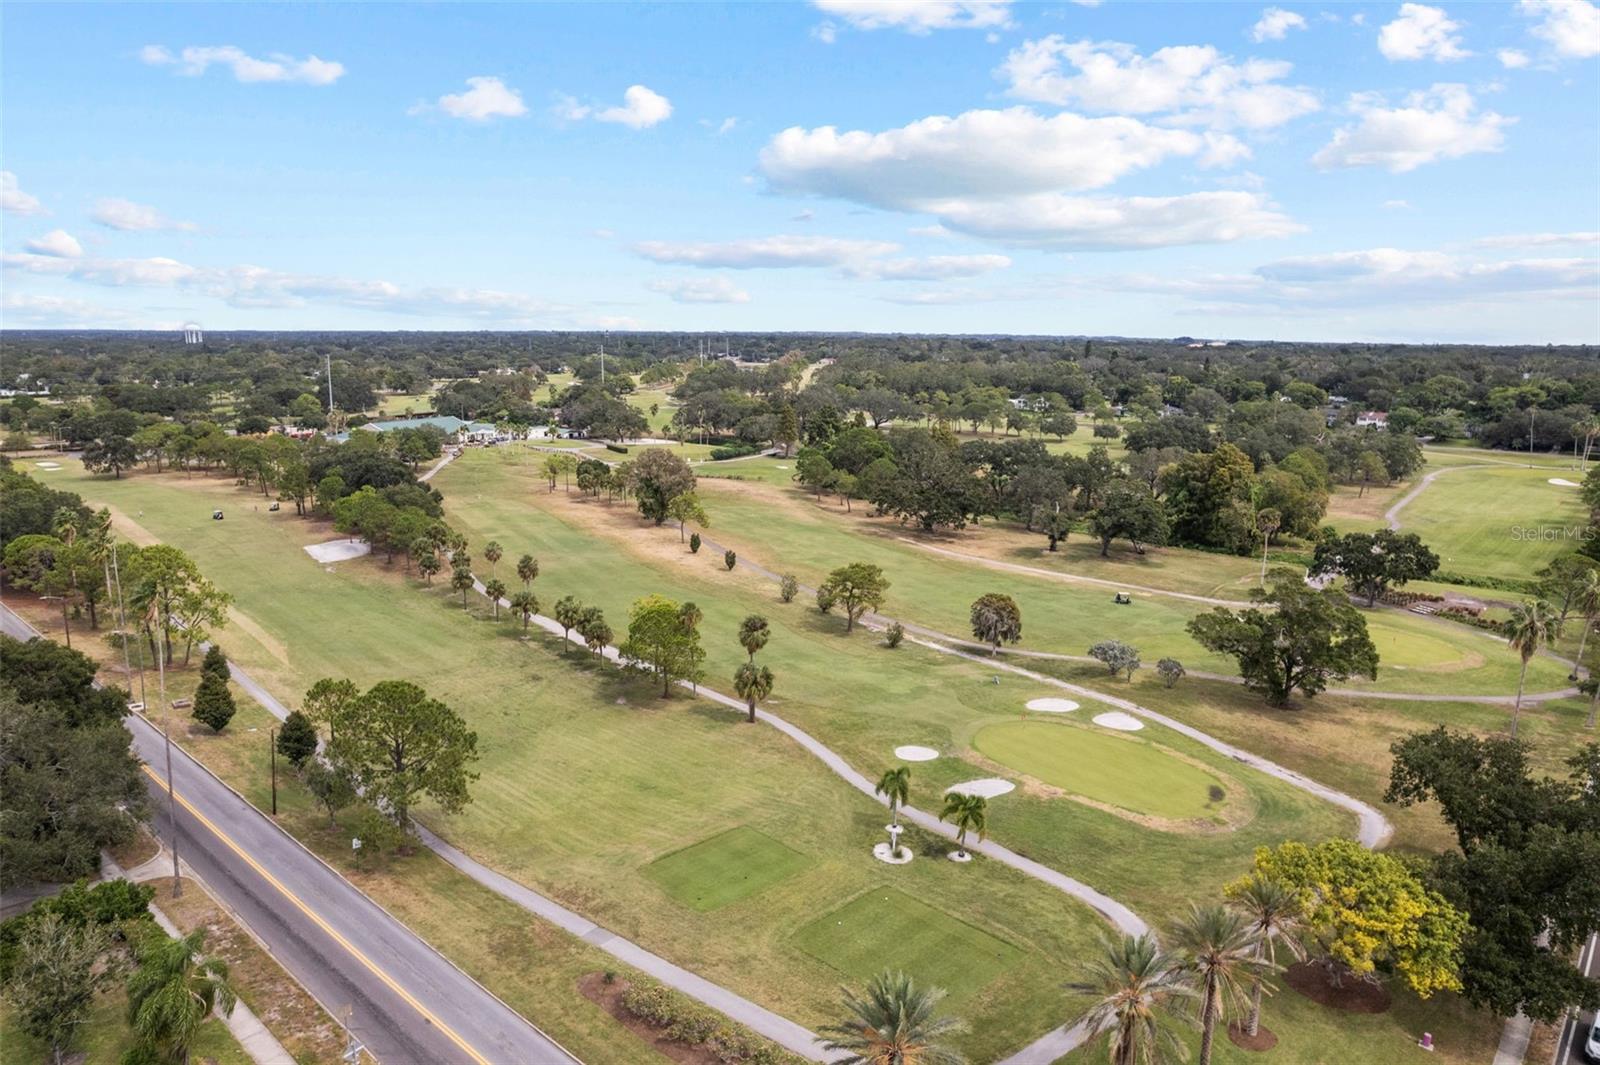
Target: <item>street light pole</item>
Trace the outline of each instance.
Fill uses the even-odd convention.
[[[159,637],[156,641],[160,699],[163,705],[162,717],[169,805],[169,827],[173,866],[173,898],[182,897],[180,871],[178,831],[176,820],[175,791],[172,766],[171,718],[172,708],[166,694],[164,675],[165,659],[164,651],[165,639]],[[165,630],[159,636],[165,637]]]
[[[278,816],[276,757],[275,729],[269,729],[269,746],[271,754],[271,810],[274,817]]]

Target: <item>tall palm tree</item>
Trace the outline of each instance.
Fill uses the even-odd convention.
[[[875,786],[875,794],[885,796],[891,812],[892,824],[898,828],[898,808],[908,802],[909,793],[910,767],[902,765],[885,771]]]
[[[1178,1031],[1178,1025],[1192,1023],[1189,1005],[1195,993],[1175,959],[1161,950],[1151,934],[1103,939],[1101,954],[1084,965],[1083,980],[1067,985],[1071,990],[1100,996],[1080,1021],[1094,1039],[1107,1038],[1111,1065],[1156,1065],[1188,1059],[1188,1048]]]
[[[1241,1007],[1247,999],[1246,988],[1260,983],[1273,967],[1257,954],[1253,931],[1244,916],[1217,904],[1203,906],[1191,905],[1190,911],[1173,926],[1174,945],[1181,959],[1180,966],[1194,980],[1201,999],[1201,1037],[1199,1065],[1210,1065],[1216,1026],[1224,1017],[1229,1006]]]
[[[1263,545],[1261,559],[1260,574],[1258,582],[1264,587],[1267,562],[1267,552],[1269,542],[1272,536],[1282,525],[1282,516],[1281,511],[1269,507],[1258,511],[1255,518],[1256,529],[1261,534]]]
[[[498,612],[500,604],[506,593],[506,584],[497,577],[492,577],[485,584],[485,593],[492,603],[494,620],[498,621]]]
[[[756,667],[751,661],[740,665],[735,675],[734,684],[736,693],[746,701],[748,709],[748,720],[751,724],[756,721],[756,705],[770,695],[774,685],[774,675],[767,666]]]
[[[524,554],[519,560],[516,567],[517,577],[522,580],[525,588],[531,586],[532,581],[539,576],[539,562],[529,554]]]
[[[1542,599],[1520,605],[1514,608],[1510,617],[1504,624],[1504,631],[1507,637],[1509,646],[1520,654],[1522,664],[1511,726],[1511,737],[1517,736],[1526,672],[1531,659],[1549,639],[1552,626],[1552,607]]]
[[[1306,952],[1298,937],[1303,918],[1303,908],[1299,896],[1278,880],[1257,875],[1251,877],[1235,889],[1230,889],[1230,901],[1249,921],[1256,947],[1256,956],[1273,966],[1277,966],[1277,948],[1281,943],[1296,960],[1304,959]],[[1258,977],[1253,983],[1246,1032],[1253,1037],[1258,1035],[1262,1000],[1265,989],[1264,981]]]
[[[975,832],[981,842],[986,836],[986,800],[983,796],[966,794],[958,792],[946,792],[940,816],[941,821],[950,821],[957,829],[958,854],[964,858],[968,856],[964,845],[968,832]]]
[[[746,650],[752,663],[754,654],[766,645],[770,637],[770,628],[766,619],[758,615],[749,615],[742,621],[738,636],[741,646]]]
[[[1586,566],[1574,579],[1572,604],[1584,619],[1584,626],[1574,660],[1575,666],[1571,679],[1577,679],[1577,670],[1582,667],[1582,660],[1587,641],[1600,610],[1600,568]]]
[[[965,1065],[965,1057],[942,1041],[948,1037],[966,1030],[966,1025],[958,1019],[938,1015],[937,1006],[946,993],[940,988],[919,989],[906,973],[885,971],[869,981],[862,998],[843,988],[843,1021],[822,1028],[825,1049],[846,1052],[839,1065]]]
[[[503,555],[503,550],[500,544],[496,541],[491,540],[485,546],[483,551],[484,559],[489,564],[491,576],[494,572],[495,566]]]
[[[129,1024],[139,1038],[167,1058],[187,1063],[190,1049],[201,1026],[216,1006],[225,1014],[231,1013],[237,997],[230,983],[227,963],[220,959],[203,955],[204,930],[198,930],[177,941],[153,932],[136,950],[138,966],[130,975],[127,982]]]
[[[540,604],[535,594],[529,590],[523,589],[513,594],[509,600],[511,609],[515,615],[522,620],[525,634],[528,630],[532,616],[538,612]]]

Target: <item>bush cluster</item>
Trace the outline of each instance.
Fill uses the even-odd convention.
[[[742,443],[729,444],[712,449],[709,453],[710,460],[718,461],[740,458],[758,453],[762,449],[754,444]]]
[[[629,1013],[654,1027],[662,1029],[668,1038],[687,1044],[704,1048],[724,1065],[800,1065],[803,1059],[743,1029],[730,1024],[719,1014],[690,1000],[662,985],[651,983],[636,983],[627,988],[621,996],[622,1005]]]

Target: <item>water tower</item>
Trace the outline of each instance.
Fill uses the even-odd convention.
[[[203,344],[203,336],[202,327],[197,323],[193,322],[189,322],[184,324],[182,328],[185,345],[198,345]]]

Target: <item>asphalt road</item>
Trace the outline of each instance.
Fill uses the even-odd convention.
[[[319,1000],[334,1010],[352,1007],[351,1029],[384,1065],[565,1065],[578,1060],[468,976],[175,746],[172,765],[178,802],[177,835],[182,858],[270,949],[276,959]],[[145,762],[155,806],[154,826],[170,846],[172,828],[167,814],[164,743],[157,727],[132,714],[127,720],[136,754]],[[21,639],[35,635],[21,619],[0,605],[0,630]]]
[[[1593,1010],[1571,1016],[1564,1025],[1558,1043],[1555,1065],[1590,1065],[1589,1059],[1584,1056],[1584,1044],[1596,1016]],[[1580,969],[1591,978],[1600,979],[1600,932],[1590,936],[1580,956]]]

